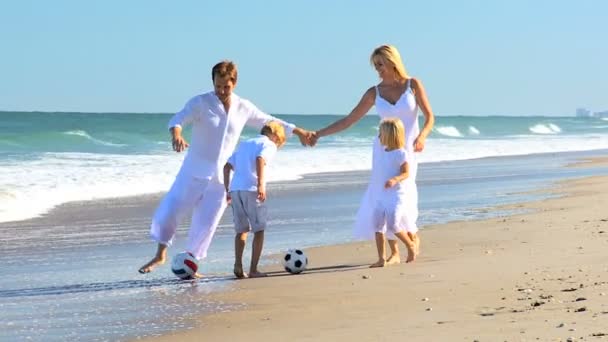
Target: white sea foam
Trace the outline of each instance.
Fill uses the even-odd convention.
[[[554,124],[551,123],[547,124],[537,124],[529,128],[529,129],[532,133],[539,134],[557,134],[561,132],[561,128]]]
[[[120,144],[109,142],[99,139],[94,138],[87,133],[86,131],[80,130],[76,130],[72,131],[67,131],[62,133],[66,135],[71,135],[83,137],[97,144],[107,146],[111,146],[118,147],[127,146],[124,144]]]
[[[479,135],[480,133],[480,132],[477,128],[473,126],[469,126],[468,129],[469,134],[474,135]]]
[[[459,130],[455,127],[451,126],[439,126],[435,128],[435,129],[438,133],[445,136],[454,137],[461,137],[463,136]]]
[[[35,217],[62,203],[74,201],[127,196],[165,191],[169,188],[180,166],[184,155],[168,152],[149,155],[130,155],[83,153],[46,153],[39,159],[27,161],[20,159],[2,161],[0,177],[0,222]],[[608,134],[589,134],[581,136],[565,135],[539,135],[531,134],[527,136],[510,136],[503,139],[474,140],[464,139],[436,138],[427,140],[425,151],[418,156],[420,162],[428,162],[471,159],[494,156],[507,156],[549,152],[591,150],[608,148]],[[311,149],[292,145],[281,150],[269,166],[268,175],[269,181],[294,180],[305,174],[359,170],[368,170],[371,166],[372,142],[335,145],[321,141],[317,147]]]

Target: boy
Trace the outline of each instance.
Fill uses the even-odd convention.
[[[252,254],[249,277],[253,278],[266,276],[266,274],[258,271],[257,267],[261,254],[267,220],[265,201],[266,197],[265,180],[265,166],[274,156],[276,152],[285,142],[285,131],[283,125],[276,121],[270,121],[264,125],[258,137],[247,140],[241,143],[225,165],[223,170],[224,184],[227,194],[227,200],[232,206],[236,234],[235,239],[235,255],[234,274],[239,279],[247,277],[243,270],[242,259],[248,232],[253,230],[254,236],[252,247]],[[231,182],[230,175],[234,169],[234,175]]]

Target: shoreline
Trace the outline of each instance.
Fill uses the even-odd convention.
[[[69,211],[76,207],[100,205],[103,206],[116,207],[116,203],[127,206],[134,206],[140,209],[146,206],[153,206],[155,208],[160,200],[167,192],[171,184],[169,183],[166,191],[148,193],[114,197],[107,197],[84,200],[80,200],[70,201],[59,204],[45,212],[39,215],[19,220],[0,221],[0,228],[3,226],[35,223],[52,217],[61,215],[61,213]],[[455,163],[474,163],[479,161],[492,160],[499,160],[507,158],[528,158],[532,159],[544,156],[556,155],[571,156],[576,161],[566,167],[583,168],[590,166],[596,166],[598,156],[603,155],[608,153],[608,149],[598,149],[596,150],[572,151],[550,152],[521,155],[491,156],[471,159],[457,160],[433,161],[419,164],[427,168]],[[272,190],[280,189],[287,185],[296,185],[301,182],[300,188],[306,187],[316,180],[326,177],[336,178],[357,179],[357,183],[361,186],[366,186],[368,179],[370,170],[351,170],[349,171],[339,171],[312,173],[301,174],[301,177],[295,180],[281,180],[269,182],[269,189]],[[334,184],[330,186],[341,186],[341,184]],[[608,166],[608,163],[604,163],[603,166]]]
[[[506,206],[528,212],[483,220],[459,221],[425,227],[421,230],[422,254],[415,264],[402,264],[381,269],[370,269],[366,266],[374,260],[375,250],[372,242],[360,242],[312,248],[305,250],[310,260],[309,271],[297,276],[285,276],[278,265],[267,266],[272,275],[268,278],[234,281],[230,290],[212,294],[207,298],[233,304],[247,303],[242,310],[198,316],[193,329],[145,339],[149,341],[165,341],[194,338],[230,338],[235,341],[248,340],[282,341],[286,339],[301,341],[336,340],[398,340],[404,336],[420,341],[489,339],[508,338],[518,339],[601,338],[608,335],[608,285],[604,253],[608,240],[608,214],[602,211],[608,201],[608,176],[593,176],[556,182],[553,188],[540,189],[544,193],[557,193],[558,197]],[[608,158],[596,158],[584,166],[606,166]]]
[[[1,287],[11,289],[0,294],[0,307],[5,308],[5,338],[29,338],[34,331],[50,340],[61,340],[60,336],[71,336],[125,339],[176,333],[202,325],[208,328],[208,314],[243,308],[248,303],[242,315],[247,315],[253,302],[247,296],[223,298],[232,294],[259,293],[261,300],[280,294],[281,302],[272,307],[265,301],[254,305],[269,308],[270,320],[293,300],[296,311],[306,307],[311,296],[312,313],[323,303],[327,293],[317,291],[330,284],[330,303],[336,310],[327,312],[322,326],[334,331],[331,324],[353,298],[359,300],[359,305],[367,305],[371,298],[357,299],[361,292],[370,296],[386,291],[383,286],[368,281],[384,277],[384,273],[368,273],[367,265],[375,258],[375,249],[369,242],[350,244],[350,223],[368,180],[366,172],[313,174],[299,181],[282,183],[272,189],[273,220],[267,236],[261,267],[263,271],[278,271],[271,280],[236,282],[231,279],[234,235],[230,215],[226,215],[218,228],[210,256],[203,264],[203,272],[212,276],[203,281],[183,284],[177,281],[166,265],[152,274],[143,277],[135,270],[148,259],[153,245],[147,235],[149,221],[161,195],[69,203],[40,218],[8,224],[0,223],[5,276]],[[546,194],[558,180],[608,174],[605,168],[566,168],[569,162],[608,154],[595,152],[532,156],[525,158],[502,157],[427,165],[419,182],[424,198],[422,224],[426,228],[447,221],[470,222],[477,219],[523,212],[518,203],[554,197]],[[304,248],[311,261],[308,272],[294,278],[284,276],[276,254],[272,260],[270,255],[292,247]],[[426,259],[452,247],[444,238],[451,234],[440,229],[422,229],[424,268],[428,268]],[[308,300],[303,303],[274,288],[282,282]],[[421,269],[420,265],[407,265],[399,275],[402,287],[407,289],[411,270]],[[179,227],[174,252],[182,248],[188,229],[187,221]],[[336,288],[336,276],[351,276],[355,272],[359,277]],[[272,289],[270,293],[252,291],[241,286],[255,284]],[[20,298],[21,291],[32,296],[24,297],[27,306],[15,306],[13,298]],[[30,252],[28,266],[21,263],[24,249]],[[453,242],[459,242],[474,233],[463,231]],[[386,304],[389,309],[402,299],[395,298]],[[537,173],[529,165],[544,165]],[[67,323],[62,317],[72,317],[74,326]],[[344,297],[339,290],[346,290],[350,297]],[[393,275],[392,267],[386,269],[387,275]],[[103,327],[117,327],[112,332]],[[386,311],[371,310],[378,315]],[[293,338],[303,338],[294,332]],[[89,317],[91,310],[97,314]]]

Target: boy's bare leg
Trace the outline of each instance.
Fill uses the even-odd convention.
[[[234,273],[237,278],[241,279],[247,277],[243,270],[242,263],[242,259],[245,246],[247,238],[247,232],[242,233],[237,233],[235,237],[235,256]]]
[[[391,251],[391,255],[388,258],[386,262],[387,265],[396,264],[400,263],[400,256],[398,246],[398,241],[394,239],[389,239],[388,241],[389,247]]]
[[[407,234],[410,238],[414,244],[416,255],[419,255],[420,253],[420,240],[419,236],[415,233],[412,233],[408,232]]]
[[[250,278],[265,277],[267,276],[267,274],[259,271],[257,268],[260,259],[264,241],[264,232],[263,230],[255,232],[252,246],[252,255],[249,276]]]
[[[166,260],[167,250],[167,245],[160,243],[158,245],[156,254],[154,258],[153,258],[147,263],[141,267],[138,271],[139,273],[143,274],[151,272],[156,266],[164,264]]]
[[[394,234],[405,244],[408,251],[406,262],[407,263],[413,262],[416,258],[417,254],[415,250],[415,246],[414,243],[408,235],[404,231],[400,231]]]
[[[383,267],[386,265],[385,256],[385,238],[384,233],[379,232],[375,232],[375,237],[376,245],[378,253],[378,261],[370,266],[370,268],[379,267]]]

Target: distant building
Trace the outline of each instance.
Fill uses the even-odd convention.
[[[579,117],[591,117],[592,115],[591,111],[590,111],[585,108],[577,108],[576,111],[576,116]]]
[[[590,112],[592,111],[585,109],[587,108],[577,108],[576,111],[576,116],[579,117],[584,117],[603,118],[608,118],[608,111],[594,112]]]
[[[592,116],[594,117],[603,118],[608,118],[608,111],[602,111],[600,112],[594,112]]]

